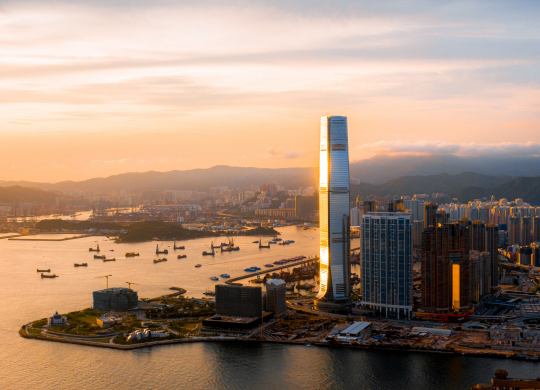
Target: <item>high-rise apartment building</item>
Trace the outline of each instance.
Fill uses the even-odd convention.
[[[486,238],[485,234],[486,232],[484,221],[477,220],[472,224],[471,239],[471,250],[473,250],[481,252],[485,251],[486,242]]]
[[[363,203],[363,211],[364,213],[369,212],[376,212],[377,210],[377,205],[376,201],[372,200],[364,200]]]
[[[412,224],[412,240],[413,248],[419,249],[422,245],[422,234],[424,230],[424,225],[423,221],[414,220]]]
[[[435,227],[437,226],[436,215],[438,207],[437,204],[433,203],[425,203],[424,206],[424,227],[426,228],[430,226],[434,226]]]
[[[443,225],[449,223],[449,214],[444,210],[439,210],[436,214],[436,226],[441,225]]]
[[[521,222],[519,217],[514,215],[513,215],[509,217],[508,228],[508,243],[509,245],[513,245],[520,244],[521,238]]]
[[[412,256],[411,233],[411,216],[407,213],[384,213],[364,213],[362,220],[362,252],[361,264],[362,286],[362,299],[361,303],[379,311],[387,318],[409,318],[412,312]]]
[[[540,242],[540,216],[534,216],[532,220],[532,228],[533,232],[532,239],[533,242]]]
[[[532,241],[531,226],[531,218],[527,216],[525,216],[521,218],[521,237],[520,244],[525,246],[529,245]]]
[[[308,196],[296,195],[294,200],[295,204],[294,203],[295,212],[296,216],[300,218],[313,218],[316,216],[319,205],[319,198],[318,194],[314,194],[316,195]]]
[[[349,300],[350,286],[350,261],[349,182],[349,163],[347,118],[343,116],[329,116],[321,118],[320,134],[319,201],[320,241],[320,289],[317,299],[328,302],[343,302]]]
[[[499,255],[498,251],[499,241],[499,229],[497,225],[493,224],[489,224],[486,228],[486,251],[490,253],[491,275],[491,287],[496,287],[499,283],[499,271],[498,262]]]

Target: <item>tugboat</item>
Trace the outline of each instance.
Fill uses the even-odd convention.
[[[125,255],[125,257],[132,257],[139,256],[139,253],[131,252],[127,252]]]
[[[50,270],[50,269],[43,270],[37,269],[38,274],[39,273],[45,273],[43,272],[48,273],[52,272]]]
[[[93,252],[100,252],[99,244],[97,242],[97,247],[95,248],[89,248],[89,251],[91,252],[95,251]]]
[[[215,276],[211,276],[213,277],[210,277],[210,280],[217,281],[219,280],[219,278]]]
[[[177,258],[180,259],[185,258],[188,256],[186,255],[178,255]]]
[[[163,259],[156,259],[152,261],[155,263],[165,262],[168,260],[165,258],[161,258]]]
[[[87,267],[88,265],[87,263],[83,263],[79,264],[78,263],[74,263],[74,266],[77,267]]]
[[[106,259],[106,256],[104,255],[94,255],[94,259],[102,259],[102,260]]]
[[[42,273],[41,276],[41,278],[55,278],[60,277],[55,274],[51,275],[46,275]]]
[[[176,241],[174,241],[174,250],[180,249],[178,250],[184,250],[185,248],[185,246],[178,246],[176,245]]]
[[[163,244],[159,245],[156,245],[156,254],[168,254],[168,250],[166,249],[165,249],[162,251],[159,250],[160,246],[163,245]]]

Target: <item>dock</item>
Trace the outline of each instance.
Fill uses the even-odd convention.
[[[226,281],[225,280],[225,284],[232,284],[237,281],[255,276],[264,274],[271,273],[276,270],[286,269],[287,268],[311,262],[319,262],[318,257],[313,259],[305,259],[298,261],[289,263],[282,265],[277,265],[273,267],[251,273],[247,273],[239,277],[231,278]]]

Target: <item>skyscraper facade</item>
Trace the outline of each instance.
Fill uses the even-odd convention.
[[[521,240],[521,226],[520,219],[517,215],[513,215],[509,218],[508,227],[508,244],[511,245],[519,244]]]
[[[436,227],[437,223],[436,219],[436,215],[438,207],[437,204],[433,203],[425,203],[424,206],[424,227],[426,228],[430,226],[432,226]]]
[[[476,219],[472,225],[471,248],[473,250],[481,252],[485,252],[486,239],[485,235],[486,231],[484,222]]]
[[[496,287],[499,283],[499,271],[498,262],[499,255],[498,251],[499,241],[499,229],[497,225],[489,223],[486,229],[486,251],[490,253],[491,275],[491,287]]]
[[[320,238],[320,290],[317,298],[322,301],[333,302],[349,301],[350,285],[350,260],[349,185],[349,163],[347,118],[343,116],[329,116],[321,118],[320,137],[319,200]]]
[[[525,216],[521,218],[521,237],[520,244],[525,246],[530,244],[532,242],[531,225],[531,218],[527,216]]]
[[[532,238],[533,242],[540,242],[540,217],[538,216],[534,216],[532,220],[533,222],[533,236]]]
[[[379,311],[388,318],[409,318],[412,312],[412,245],[411,240],[412,232],[410,214],[406,213],[364,213],[362,220],[362,253],[361,264],[362,286],[362,299],[361,303]]]

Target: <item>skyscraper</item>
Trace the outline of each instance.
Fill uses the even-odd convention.
[[[362,219],[362,256],[361,265],[362,287],[362,304],[378,310],[387,318],[396,318],[400,319],[409,318],[412,312],[412,254],[411,231],[411,216],[407,213],[365,213]]]
[[[499,255],[498,251],[499,241],[499,229],[497,225],[493,224],[488,224],[486,231],[486,251],[490,253],[491,273],[491,286],[494,287],[498,286],[499,282],[499,273],[498,262]]]
[[[520,218],[514,215],[513,215],[509,218],[508,229],[508,244],[511,245],[519,244],[521,239],[521,229]]]
[[[437,223],[436,219],[436,215],[438,207],[437,204],[433,203],[425,203],[424,206],[424,227],[426,228],[430,226],[432,226],[436,227]]]
[[[485,225],[483,221],[477,220],[472,224],[471,248],[473,250],[481,252],[485,251],[486,240],[485,233]]]
[[[349,163],[347,118],[342,116],[321,117],[320,137],[319,198],[320,237],[320,290],[317,298],[322,301],[331,302],[344,302],[349,300],[350,286],[350,235],[349,212]]]
[[[538,216],[534,216],[533,219],[533,239],[532,237],[533,242],[540,242],[540,217]]]
[[[531,218],[527,216],[525,216],[521,218],[521,237],[520,244],[525,246],[530,245],[531,241],[532,241],[531,228]]]

